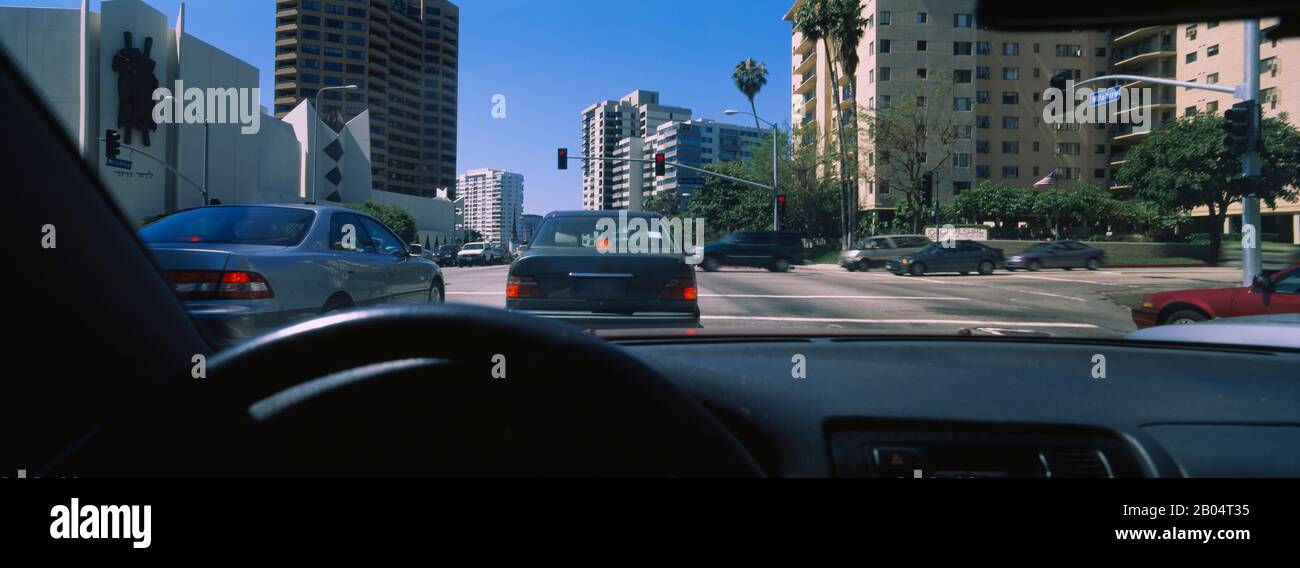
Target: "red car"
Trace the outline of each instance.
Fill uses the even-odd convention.
[[[1138,329],[1159,325],[1193,323],[1213,318],[1285,313],[1300,313],[1300,263],[1276,273],[1270,277],[1258,276],[1253,286],[1228,288],[1181,290],[1157,293],[1147,296],[1132,312],[1132,318]]]

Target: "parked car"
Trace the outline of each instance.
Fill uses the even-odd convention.
[[[1021,252],[1010,256],[1006,262],[1006,268],[1013,271],[1022,268],[1032,271],[1037,271],[1043,268],[1063,268],[1067,270],[1075,268],[1085,268],[1089,270],[1098,270],[1107,263],[1106,252],[1102,249],[1086,245],[1077,241],[1067,240],[1040,242]]]
[[[457,254],[461,248],[456,245],[449,244],[439,246],[433,253],[434,261],[440,266],[456,266]]]
[[[1300,263],[1269,276],[1257,276],[1252,286],[1246,287],[1182,290],[1156,293],[1145,297],[1140,304],[1132,309],[1132,318],[1138,329],[1167,324],[1188,324],[1216,318],[1291,313],[1300,313]]]
[[[397,237],[393,231],[374,218],[354,210],[337,207],[300,205],[231,206],[198,207],[168,215],[138,230],[140,235],[192,317],[215,343],[231,343],[325,313],[346,308],[396,303],[442,303],[445,290],[440,268]]]
[[[841,254],[839,262],[840,266],[850,271],[867,270],[871,268],[883,267],[887,260],[911,254],[932,242],[929,238],[922,235],[884,235],[870,237],[856,243],[852,247]]]
[[[1003,251],[972,240],[958,240],[950,248],[933,242],[914,253],[887,261],[885,268],[892,273],[919,276],[932,272],[957,272],[964,275],[974,272],[984,275],[990,274],[1005,263]]]
[[[776,272],[785,272],[794,264],[802,262],[804,254],[802,236],[796,231],[740,231],[728,234],[717,242],[705,244],[700,267],[707,271],[715,271],[724,265],[763,267]]]
[[[501,247],[490,247],[487,251],[488,257],[487,261],[489,265],[498,265],[507,263],[507,254]]]
[[[589,328],[624,327],[697,327],[700,318],[695,272],[683,253],[646,253],[616,252],[627,248],[598,236],[597,221],[603,217],[617,217],[619,212],[599,211],[551,212],[544,218],[530,247],[510,266],[506,288],[506,309],[567,321]],[[659,214],[644,212],[627,212],[628,217],[654,219]]]
[[[487,266],[490,255],[487,251],[488,247],[486,243],[480,242],[472,242],[464,244],[457,254],[456,266]]]

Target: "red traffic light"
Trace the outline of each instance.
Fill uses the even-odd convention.
[[[567,148],[559,148],[557,152],[557,168],[560,170],[566,170],[568,165],[567,158]]]
[[[777,202],[780,204],[784,205],[786,202],[786,197],[783,195],[779,196],[778,195]]]
[[[663,176],[665,173],[666,162],[665,159],[665,155],[661,153],[657,153],[654,158],[655,162],[655,176]]]

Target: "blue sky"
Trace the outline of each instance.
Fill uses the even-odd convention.
[[[581,178],[573,163],[567,172],[555,169],[555,148],[563,146],[578,151],[580,110],[602,99],[616,99],[638,87],[661,92],[661,103],[692,108],[694,117],[753,123],[748,116],[725,117],[723,108],[747,109],[747,101],[729,80],[733,66],[748,56],[768,64],[769,83],[756,99],[760,116],[787,126],[790,114],[790,24],[781,20],[792,0],[460,0],[461,16],[457,172],[488,166],[525,175],[525,212],[533,213],[581,208]],[[271,0],[192,0],[186,3],[188,32],[260,68],[263,105],[271,106],[273,78],[274,4]],[[79,7],[79,0],[0,0],[12,6]],[[180,0],[144,0],[174,20]],[[506,95],[507,118],[491,118],[493,95]],[[91,10],[99,11],[99,0],[91,0]]]

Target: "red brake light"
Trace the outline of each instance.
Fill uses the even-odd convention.
[[[170,271],[166,277],[181,300],[209,299],[262,299],[274,297],[273,292],[264,277],[254,272],[234,271],[229,272],[201,270],[197,271]]]
[[[544,297],[544,292],[534,279],[530,277],[523,277],[509,276],[506,288],[506,296],[513,299],[535,297]]]
[[[670,279],[665,285],[659,296],[659,300],[696,301],[698,297],[698,290],[693,279]]]

